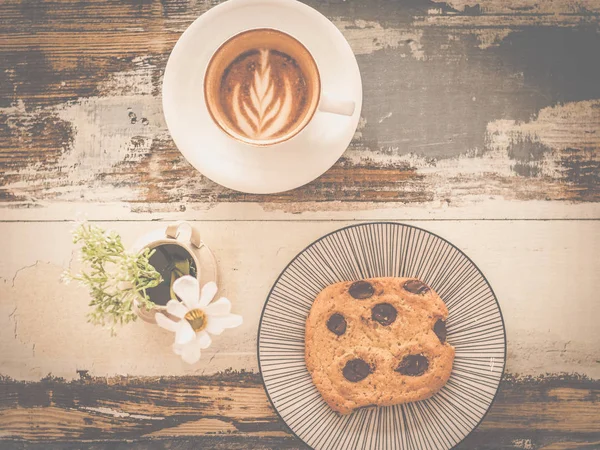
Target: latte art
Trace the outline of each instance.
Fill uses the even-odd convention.
[[[235,138],[257,145],[267,145],[287,139],[302,129],[311,118],[318,102],[320,82],[314,61],[306,49],[292,37],[278,31],[261,29],[246,32],[231,39],[216,53],[207,70],[205,82],[205,93],[208,108],[213,118],[222,129]]]
[[[282,134],[292,125],[305,108],[306,104],[306,87],[302,73],[293,60],[286,56],[267,49],[261,49],[248,55],[243,55],[232,63],[232,69],[224,76],[221,101],[226,112],[231,122],[239,132],[253,139],[259,140],[272,138]]]

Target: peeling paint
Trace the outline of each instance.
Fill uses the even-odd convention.
[[[125,71],[113,73],[108,79],[99,84],[99,91],[109,93],[113,96],[130,96],[153,95],[155,90],[155,80],[157,69],[149,55],[136,57],[132,59],[133,69]]]
[[[229,422],[215,418],[204,418],[197,420],[191,420],[179,425],[173,427],[165,428],[144,435],[152,438],[171,436],[196,436],[199,434],[217,433],[221,434],[226,433],[234,433],[239,431],[236,427]],[[285,436],[285,434],[281,432],[276,432],[276,435],[281,436]]]
[[[595,174],[597,178],[595,184],[600,186],[600,100],[572,102],[543,109],[528,122],[505,120],[496,121],[488,124],[487,136],[488,146],[497,155],[499,149],[502,155],[505,151],[512,162],[511,168],[518,175],[564,179],[571,181],[574,175],[568,172],[568,164],[577,162],[573,152],[577,152],[586,158],[580,165],[589,167],[591,177]]]
[[[380,23],[373,21],[368,21],[359,19],[355,20],[350,20],[342,18],[337,18],[332,20],[335,25],[341,30],[356,55],[369,54],[379,50],[405,48],[410,55],[417,60],[425,60],[425,55],[420,42],[423,34],[422,30],[405,30],[391,27],[385,29]]]
[[[28,109],[23,101],[19,99],[8,107],[0,108],[0,131],[8,137],[0,150],[0,157],[2,161],[0,168],[0,179],[5,183],[11,180],[21,167],[28,166],[34,171],[42,170],[46,166],[55,164],[72,141],[74,132],[70,124],[61,120],[53,108],[40,107]]]
[[[533,449],[534,448],[530,439],[517,439],[512,441],[512,445],[513,444],[515,448],[521,448],[527,450]]]
[[[24,160],[21,167],[4,166],[2,176],[4,180],[3,189],[18,197],[28,193],[37,180],[43,193],[43,197],[61,197],[67,199],[79,199],[83,194],[90,200],[110,200],[120,191],[113,186],[104,186],[82,194],[78,186],[94,184],[97,177],[109,173],[119,164],[140,162],[149,152],[155,139],[168,137],[159,98],[147,95],[133,95],[129,96],[99,97],[82,99],[54,107],[42,108],[25,115],[31,126],[19,129],[18,133],[25,133],[32,142],[32,147],[40,144],[35,142],[39,137],[32,128],[44,117],[55,117],[54,122],[69,131],[68,140],[57,141],[56,157],[42,160]],[[0,114],[9,117],[9,122],[21,122],[24,112],[21,105],[0,109]],[[132,123],[130,117],[132,113],[141,118]],[[131,191],[122,191],[124,195],[131,196]],[[50,184],[51,179],[57,181]]]
[[[474,150],[450,159],[433,159],[414,153],[398,155],[398,149],[381,150],[354,148],[346,152],[346,158],[354,164],[361,165],[367,162],[381,166],[400,165],[415,168],[418,174],[426,175],[426,181],[434,190],[439,189],[438,199],[447,195],[442,193],[445,187],[457,189],[463,182],[467,188],[470,179],[484,179],[489,174],[509,180],[523,176],[540,178],[543,184],[550,185],[557,180],[568,180],[569,176],[565,167],[565,158],[568,154],[569,149],[580,149],[583,153],[587,149],[589,154],[588,163],[598,165],[600,161],[600,110],[600,101],[585,101],[568,103],[542,109],[536,116],[525,122],[505,119],[488,123],[485,140],[487,145],[479,150]],[[487,194],[494,194],[494,181],[488,178],[489,185],[484,189]],[[519,165],[531,168],[525,173],[514,168]],[[600,177],[595,183],[600,185]],[[502,195],[511,195],[506,192]]]
[[[105,415],[109,415],[116,418],[127,418],[143,420],[164,420],[166,417],[158,416],[152,416],[140,414],[132,414],[116,410],[111,408],[105,407],[88,407],[84,406],[77,409]]]
[[[118,163],[126,161],[131,162],[139,161],[149,152],[154,138],[167,132],[159,99],[142,95],[80,99],[55,111],[61,119],[71,124],[76,133],[68,151],[64,153],[64,157],[58,162],[58,166],[67,170],[73,182],[88,180],[96,174],[107,172]],[[132,124],[129,113],[148,120],[148,125],[136,122]]]
[[[550,149],[563,150],[570,147],[585,148],[600,148],[600,100],[589,100],[591,101],[568,102],[541,109],[536,116],[525,122],[509,121],[501,121],[488,125],[488,134],[500,133],[508,133],[513,141],[515,134],[533,141],[538,141]]]
[[[503,0],[432,0],[436,3],[443,3],[448,5],[457,11],[466,12],[479,12],[485,14],[509,14],[518,15],[519,13],[534,14],[567,14],[600,12],[600,4],[595,0],[513,0],[509,1]]]
[[[594,0],[546,0],[542,1],[534,0],[517,0],[508,2],[503,0],[449,0],[433,0],[437,3],[444,5],[444,8],[433,8],[429,9],[426,16],[416,16],[413,26],[422,27],[429,27],[433,26],[448,29],[448,37],[457,36],[476,36],[479,48],[484,49],[500,45],[501,41],[515,31],[522,31],[524,27],[579,27],[586,24],[600,32],[597,14],[600,10],[598,2]]]

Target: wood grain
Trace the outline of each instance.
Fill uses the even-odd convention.
[[[172,444],[185,449],[197,445],[216,448],[305,448],[291,434],[272,409],[266,397],[259,374],[228,372],[209,377],[152,378],[92,378],[83,373],[80,380],[69,383],[49,377],[38,383],[26,383],[5,379],[0,382],[0,443],[20,448],[20,441],[47,443],[48,448],[70,448],[67,441],[84,440],[93,448],[107,448],[117,439],[135,443],[134,448],[164,448]],[[600,441],[600,427],[598,423],[600,383],[574,376],[560,376],[525,379],[507,375],[491,410],[481,425],[459,448],[565,448],[564,441],[577,445],[592,445]]]
[[[364,104],[360,127],[348,151],[328,173],[301,189],[279,195],[255,196],[230,191],[203,177],[185,161],[172,142],[162,118],[160,99],[162,75],[170,50],[183,30],[212,4],[208,2],[161,1],[133,2],[100,1],[82,2],[12,1],[1,3],[0,39],[0,199],[5,206],[26,207],[46,205],[61,201],[112,202],[176,211],[179,203],[250,202],[280,203],[280,208],[309,211],[333,202],[422,204],[428,208],[442,201],[452,205],[475,204],[492,199],[597,202],[600,198],[600,79],[600,8],[592,1],[559,0],[541,3],[522,0],[511,2],[433,1],[308,2],[334,21],[349,41],[358,59],[364,83]]]
[[[553,376],[528,378],[507,374],[491,411],[479,428],[458,447],[465,449],[600,449],[600,381],[558,372],[575,368],[593,376],[598,370],[598,348],[590,306],[594,301],[600,194],[600,3],[595,0],[410,0],[308,0],[343,32],[357,57],[364,83],[364,104],[360,125],[348,150],[332,169],[312,183],[291,192],[266,196],[242,194],[219,186],[192,168],[174,146],[162,117],[160,84],[169,53],[182,32],[200,15],[218,2],[177,0],[7,0],[0,3],[0,243],[7,253],[0,263],[1,372],[36,382],[0,379],[0,449],[305,449],[272,411],[257,373],[253,341],[260,308],[273,278],[291,257],[320,235],[358,219],[425,219],[423,226],[443,235],[468,253],[486,273],[503,303],[509,333],[508,368],[537,374],[550,371]],[[131,243],[158,218],[200,219],[204,237],[220,254],[225,290],[236,298],[249,322],[239,335],[226,337],[207,356],[208,366],[247,368],[208,376],[152,377],[148,374],[205,373],[168,359],[170,338],[135,323],[123,334],[125,341],[107,342],[103,330],[86,328],[81,290],[59,284],[60,272],[73,263],[67,223],[84,211],[95,219],[133,221],[104,223],[118,228]],[[145,376],[97,378],[89,373],[133,373]],[[165,351],[152,361],[144,352],[153,346]],[[77,380],[67,381],[45,375],[50,369]]]

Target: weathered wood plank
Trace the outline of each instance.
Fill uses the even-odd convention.
[[[50,203],[44,202],[43,208],[18,208],[15,203],[0,209],[0,223],[74,222],[84,217],[91,221],[126,222],[130,221],[141,222],[187,220],[201,222],[218,222],[239,220],[250,221],[292,221],[345,222],[353,220],[360,221],[465,221],[476,220],[499,221],[534,221],[556,220],[591,221],[600,218],[600,203],[575,203],[567,201],[555,202],[540,200],[521,201],[496,199],[492,202],[455,205],[451,208],[448,202],[442,201],[425,205],[420,203],[408,204],[400,202],[312,202],[298,203],[266,202],[254,203],[250,202],[194,203],[183,201],[175,204],[153,203],[135,203],[117,202],[97,203],[77,201],[70,202],[60,201]]]
[[[239,436],[205,435],[207,436],[196,436],[189,438],[182,438],[156,439],[152,438],[142,439],[129,439],[125,442],[116,440],[96,441],[57,441],[27,442],[15,440],[0,441],[0,448],[6,448],[12,450],[26,449],[45,450],[81,450],[83,444],[86,450],[109,450],[120,449],[147,450],[195,450],[200,449],[223,450],[278,450],[283,449],[306,450],[310,449],[293,437],[280,437],[276,438],[265,436],[257,437],[245,435]]]
[[[87,377],[68,383],[51,377],[34,384],[3,379],[0,384],[0,444],[10,442],[18,448],[20,439],[30,442],[84,439],[102,448],[101,441],[129,440],[141,447],[161,448],[168,442],[186,448],[193,444],[219,445],[225,448],[269,448],[303,448],[300,442],[293,437],[269,405],[258,374],[231,372],[208,377],[154,378],[126,378],[96,379]],[[567,448],[564,441],[577,445],[594,445],[600,441],[600,426],[597,419],[600,414],[600,383],[576,376],[558,376],[527,379],[506,376],[491,410],[477,430],[459,448]]]
[[[109,376],[120,374],[147,376],[210,374],[227,368],[257,370],[256,341],[259,320],[264,302],[275,279],[293,257],[317,238],[354,222],[304,221],[195,221],[205,242],[214,250],[219,262],[222,293],[232,301],[233,311],[244,316],[244,323],[240,328],[216,337],[197,364],[189,366],[171,351],[173,334],[140,321],[122,327],[113,339],[107,330],[86,323],[89,297],[87,291],[76,284],[63,285],[60,281],[61,273],[69,266],[76,270],[78,265],[70,235],[72,223],[0,223],[0,244],[6,258],[0,259],[0,374],[23,380],[38,381],[50,372],[68,380],[79,377],[77,370],[86,370],[95,375]],[[508,341],[507,371],[531,375],[573,371],[600,379],[600,337],[595,316],[591,314],[598,300],[596,279],[600,269],[600,221],[411,221],[413,225],[423,227],[447,239],[465,251],[485,274],[498,297],[505,319]],[[127,246],[145,233],[160,227],[165,222],[100,222],[100,226],[117,230]]]
[[[474,204],[494,198],[509,200],[561,200],[596,203],[600,198],[600,63],[600,9],[594,1],[557,0],[552,2],[492,1],[480,6],[474,1],[359,2],[355,1],[309,2],[333,20],[353,46],[363,75],[365,100],[360,129],[346,154],[327,174],[304,188],[280,195],[254,196],[229,191],[204,178],[184,160],[168,136],[160,108],[160,87],[166,58],[180,33],[211,4],[207,2],[155,1],[141,3],[119,2],[3,2],[2,7],[0,62],[0,200],[6,205],[31,206],[60,201],[117,201],[137,205],[163,205],[159,209],[176,211],[180,203],[245,202],[295,203],[294,209],[309,210],[317,203],[352,202],[422,204],[426,208],[444,201],[451,205]]]

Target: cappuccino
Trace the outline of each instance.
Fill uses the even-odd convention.
[[[237,35],[225,42],[215,53],[210,61],[205,75],[204,90],[207,107],[214,121],[229,135],[244,142],[256,145],[269,145],[287,140],[302,130],[312,117],[318,105],[320,92],[319,74],[313,57],[303,45],[288,34],[272,29],[253,29]]]

